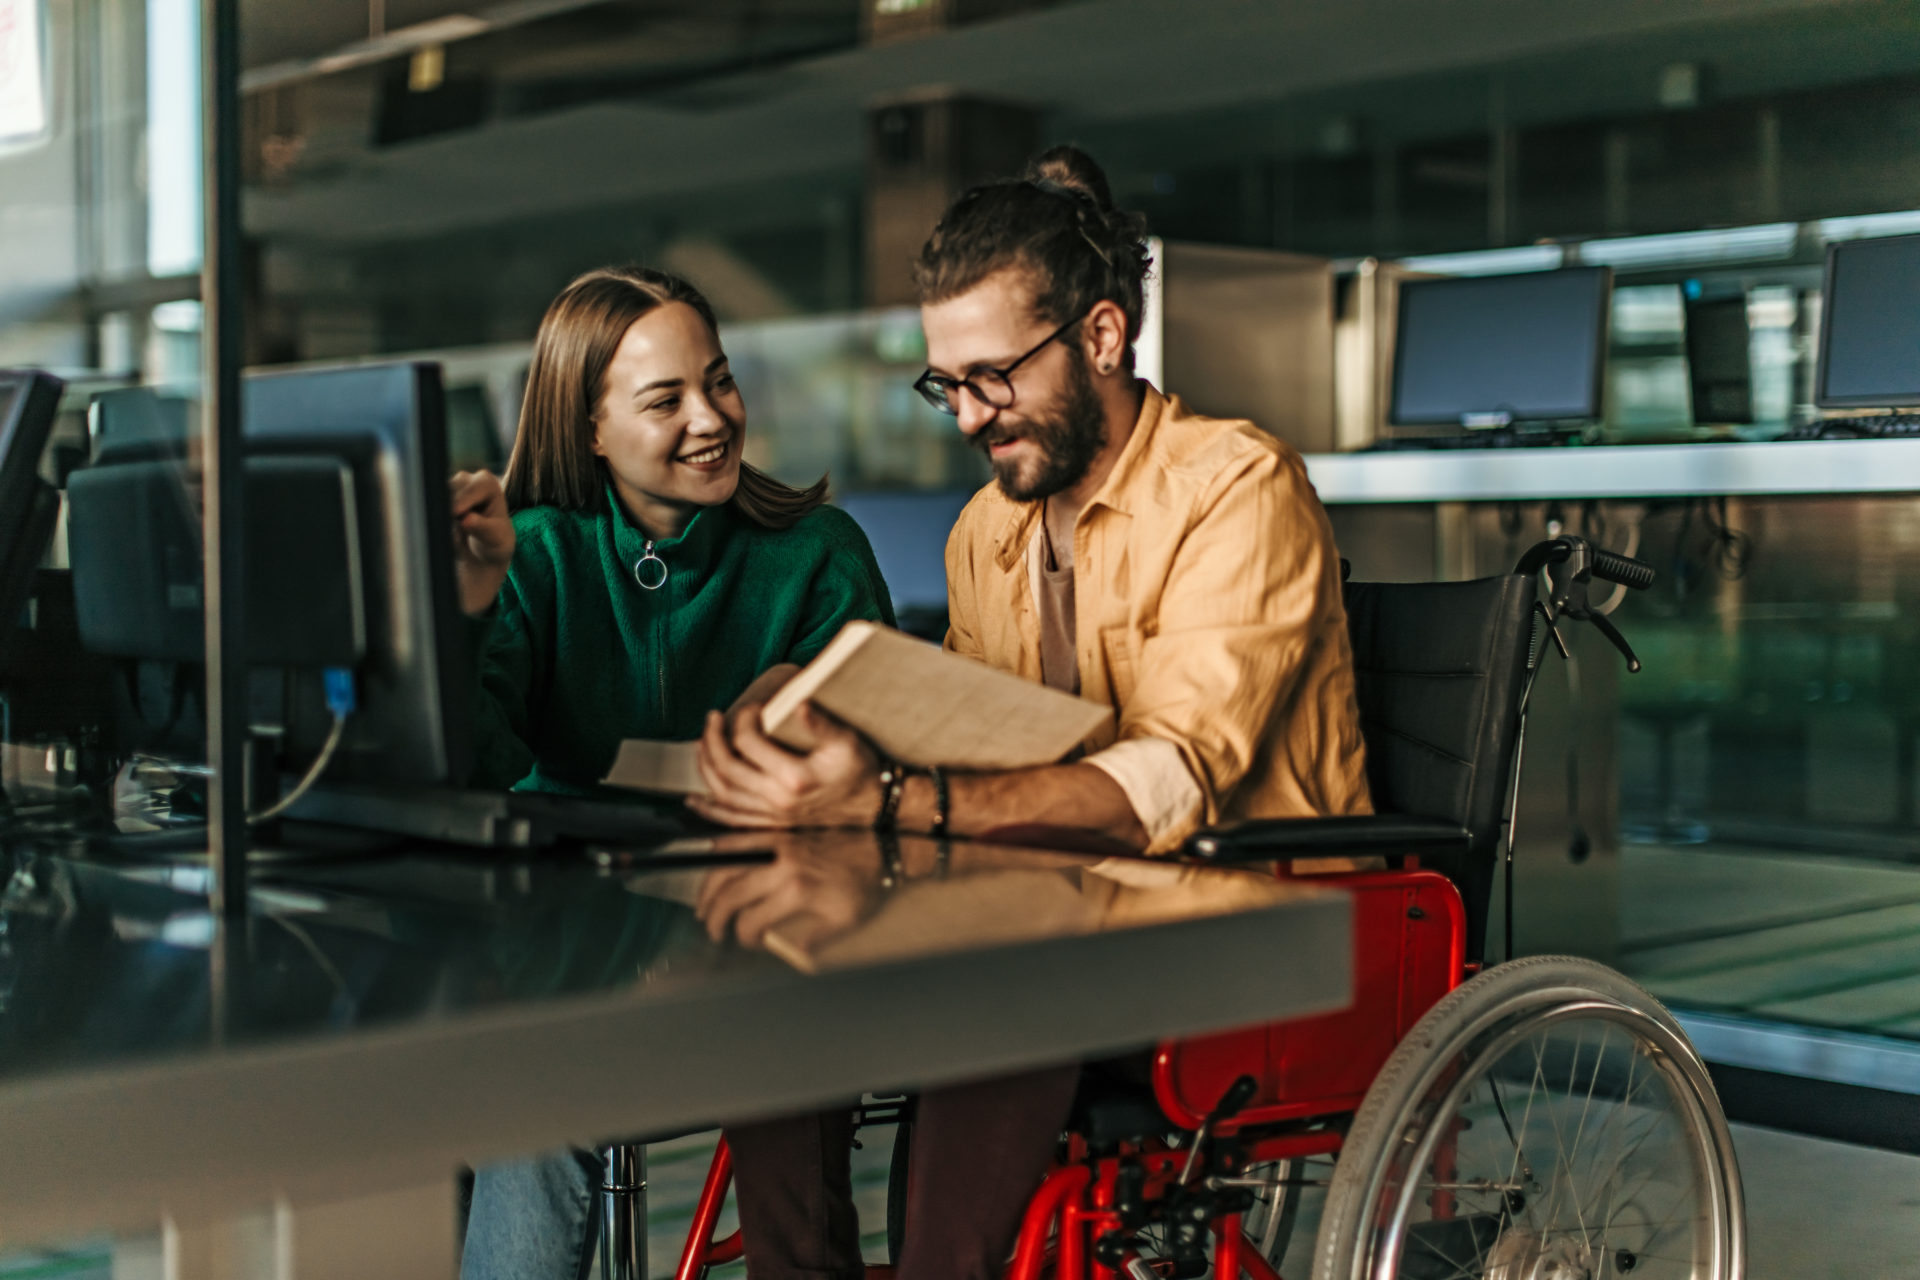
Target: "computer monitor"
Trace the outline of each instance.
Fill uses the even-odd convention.
[[[357,491],[357,540],[366,611],[366,657],[359,663],[357,705],[327,776],[329,780],[405,787],[463,784],[471,762],[472,662],[453,569],[446,420],[439,367],[422,362],[252,374],[243,381],[243,433],[249,455],[333,456],[350,462]],[[310,755],[332,722],[318,678],[292,685],[287,718],[293,755]],[[251,577],[274,573],[273,567],[252,568]]]
[[[333,725],[323,671],[340,666],[354,671],[355,705],[325,775],[330,781],[430,787],[463,782],[470,762],[472,664],[453,578],[445,425],[437,365],[394,364],[251,375],[242,382],[245,598],[251,722],[281,729],[280,763],[297,771],[316,758]],[[96,431],[96,461],[68,478],[69,541],[82,643],[95,652],[116,657],[191,665],[204,660],[201,546],[189,442],[172,431]],[[132,399],[116,399],[109,427],[161,421]]]
[[[1744,424],[1754,422],[1751,365],[1751,336],[1747,299],[1743,294],[1690,300],[1685,307],[1685,333],[1693,420],[1699,424]]]
[[[1826,265],[1814,401],[1820,408],[1887,408],[1920,405],[1920,235],[1842,242],[1829,247]]]
[[[39,476],[39,463],[50,436],[64,384],[61,380],[43,372],[24,370],[0,370],[0,646],[14,629],[32,589],[33,577],[52,537],[59,506],[58,493]]]
[[[969,492],[939,491],[857,492],[836,497],[836,502],[859,524],[871,543],[902,629],[935,641],[944,636],[947,612],[947,586],[945,574],[945,545],[958,516],[972,496]]]
[[[1391,424],[1496,427],[1517,423],[1596,420],[1601,416],[1603,371],[1608,329],[1611,272],[1607,268],[1589,267],[1491,277],[1409,280],[1400,286],[1389,418]]]

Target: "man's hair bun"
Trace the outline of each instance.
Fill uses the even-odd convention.
[[[1061,145],[1050,149],[1031,160],[1023,177],[1030,182],[1085,196],[1104,214],[1114,209],[1111,190],[1106,177],[1096,162],[1084,152],[1070,145]]]

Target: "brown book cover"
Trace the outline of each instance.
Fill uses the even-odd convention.
[[[1057,762],[1110,721],[1110,708],[1048,688],[879,625],[858,620],[846,625],[826,649],[774,695],[762,712],[762,727],[772,739],[801,752],[815,745],[801,722],[800,707],[808,702],[861,732],[889,757],[909,764],[979,770],[1020,768]],[[679,794],[705,791],[693,762],[693,743],[625,742],[606,781],[613,785]]]

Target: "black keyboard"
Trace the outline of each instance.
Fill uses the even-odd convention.
[[[636,846],[659,843],[685,834],[689,824],[676,803],[623,802],[618,800],[528,792],[471,791],[442,788],[387,789],[363,785],[327,783],[308,793],[288,814],[295,820],[364,829],[472,847],[522,849],[546,847],[558,843],[613,843]]]
[[[1920,438],[1920,413],[1891,413],[1878,415],[1819,419],[1794,428],[1783,438],[1792,441],[1823,440]]]
[[[1418,437],[1384,437],[1367,446],[1364,452],[1381,452],[1559,447],[1582,444],[1581,435],[1551,431],[1524,431],[1509,429],[1491,429],[1458,434]]]

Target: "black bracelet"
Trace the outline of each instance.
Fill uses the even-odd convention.
[[[873,825],[874,830],[882,832],[892,832],[897,829],[897,818],[907,774],[905,767],[887,760],[883,765],[878,778],[883,790],[881,804]]]

